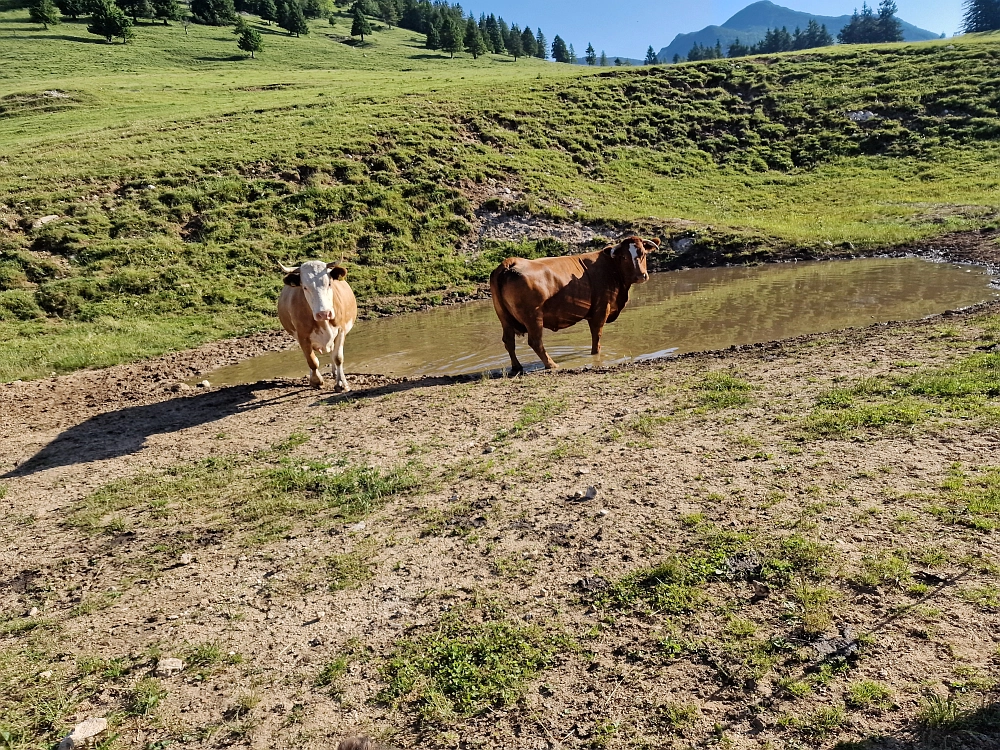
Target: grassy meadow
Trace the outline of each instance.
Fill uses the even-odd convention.
[[[132,360],[274,326],[273,305],[281,281],[272,264],[320,255],[345,258],[358,297],[369,314],[390,312],[475,290],[502,256],[552,250],[502,242],[479,243],[476,236],[481,211],[608,225],[608,235],[627,225],[668,236],[682,229],[704,243],[723,243],[736,259],[744,248],[853,246],[870,250],[994,222],[998,194],[998,37],[984,36],[912,45],[834,48],[813,53],[646,68],[591,69],[489,55],[476,59],[427,51],[420,36],[403,29],[381,30],[361,44],[350,39],[348,17],[312,22],[311,34],[297,39],[254,19],[266,42],[258,60],[245,57],[228,28],[140,23],[134,43],[107,45],[77,21],[42,30],[20,8],[0,11],[5,60],[0,72],[0,339],[0,381]],[[856,124],[845,114],[870,109],[879,118]],[[35,220],[52,214],[61,218],[33,230]]]

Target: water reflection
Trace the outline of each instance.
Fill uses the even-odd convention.
[[[653,275],[648,283],[633,288],[629,305],[618,320],[605,328],[602,356],[591,357],[589,331],[585,322],[560,333],[545,332],[548,353],[563,367],[604,364],[683,352],[721,348],[892,320],[913,319],[995,298],[988,274],[981,268],[905,258],[776,264],[753,267],[694,269]],[[346,340],[345,355],[348,372],[414,376],[473,373],[510,365],[501,341],[501,329],[489,300],[359,323]],[[273,377],[299,377],[308,373],[301,353],[297,350],[263,355],[206,376],[215,384],[245,383]],[[517,352],[527,368],[541,365],[521,338]]]

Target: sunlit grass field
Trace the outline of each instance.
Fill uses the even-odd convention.
[[[312,22],[310,35],[298,38],[251,18],[264,35],[266,48],[254,61],[239,51],[230,28],[140,23],[134,43],[107,45],[78,21],[43,29],[28,22],[26,9],[0,12],[0,310],[0,381],[109,364],[274,326],[273,303],[281,280],[273,265],[319,255],[345,258],[362,305],[386,311],[475,288],[501,256],[535,249],[503,242],[479,246],[474,233],[479,209],[620,226],[670,233],[682,219],[700,227],[703,242],[723,237],[730,245],[876,248],[994,222],[1000,192],[997,64],[1000,38],[987,36],[908,45],[832,48],[814,53],[647,68],[593,69],[491,55],[476,60],[425,50],[421,35],[402,29],[380,30],[360,45],[349,37],[348,17]],[[870,110],[879,116],[866,124],[849,121],[847,111]],[[34,230],[33,221],[50,214],[61,218]]]

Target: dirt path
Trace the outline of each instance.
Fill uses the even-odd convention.
[[[993,351],[996,306],[914,324],[885,326],[598,372],[540,373],[518,380],[354,380],[356,392],[342,397],[287,382],[173,393],[178,378],[227,362],[226,344],[136,365],[2,387],[0,439],[0,725],[23,747],[45,747],[86,716],[108,716],[120,747],[329,747],[333,738],[363,730],[404,747],[822,747],[878,735],[916,744],[927,721],[939,720],[950,747],[997,747],[987,721],[995,721],[1000,594],[995,495],[1000,438],[990,395],[957,400],[876,387],[914,373],[935,373]],[[156,676],[161,656],[182,657],[183,672]],[[830,414],[857,424],[842,435],[828,432]]]

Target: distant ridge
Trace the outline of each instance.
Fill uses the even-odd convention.
[[[791,32],[797,27],[804,30],[810,19],[825,25],[833,37],[851,20],[850,14],[836,17],[816,15],[787,8],[765,0],[760,0],[739,11],[721,25],[712,25],[695,32],[678,34],[670,44],[659,51],[657,59],[669,63],[677,53],[684,59],[695,43],[713,48],[718,40],[724,51],[738,38],[745,44],[752,44],[761,40],[768,28],[786,27]],[[919,28],[900,19],[905,41],[919,41],[938,38],[940,34]]]

